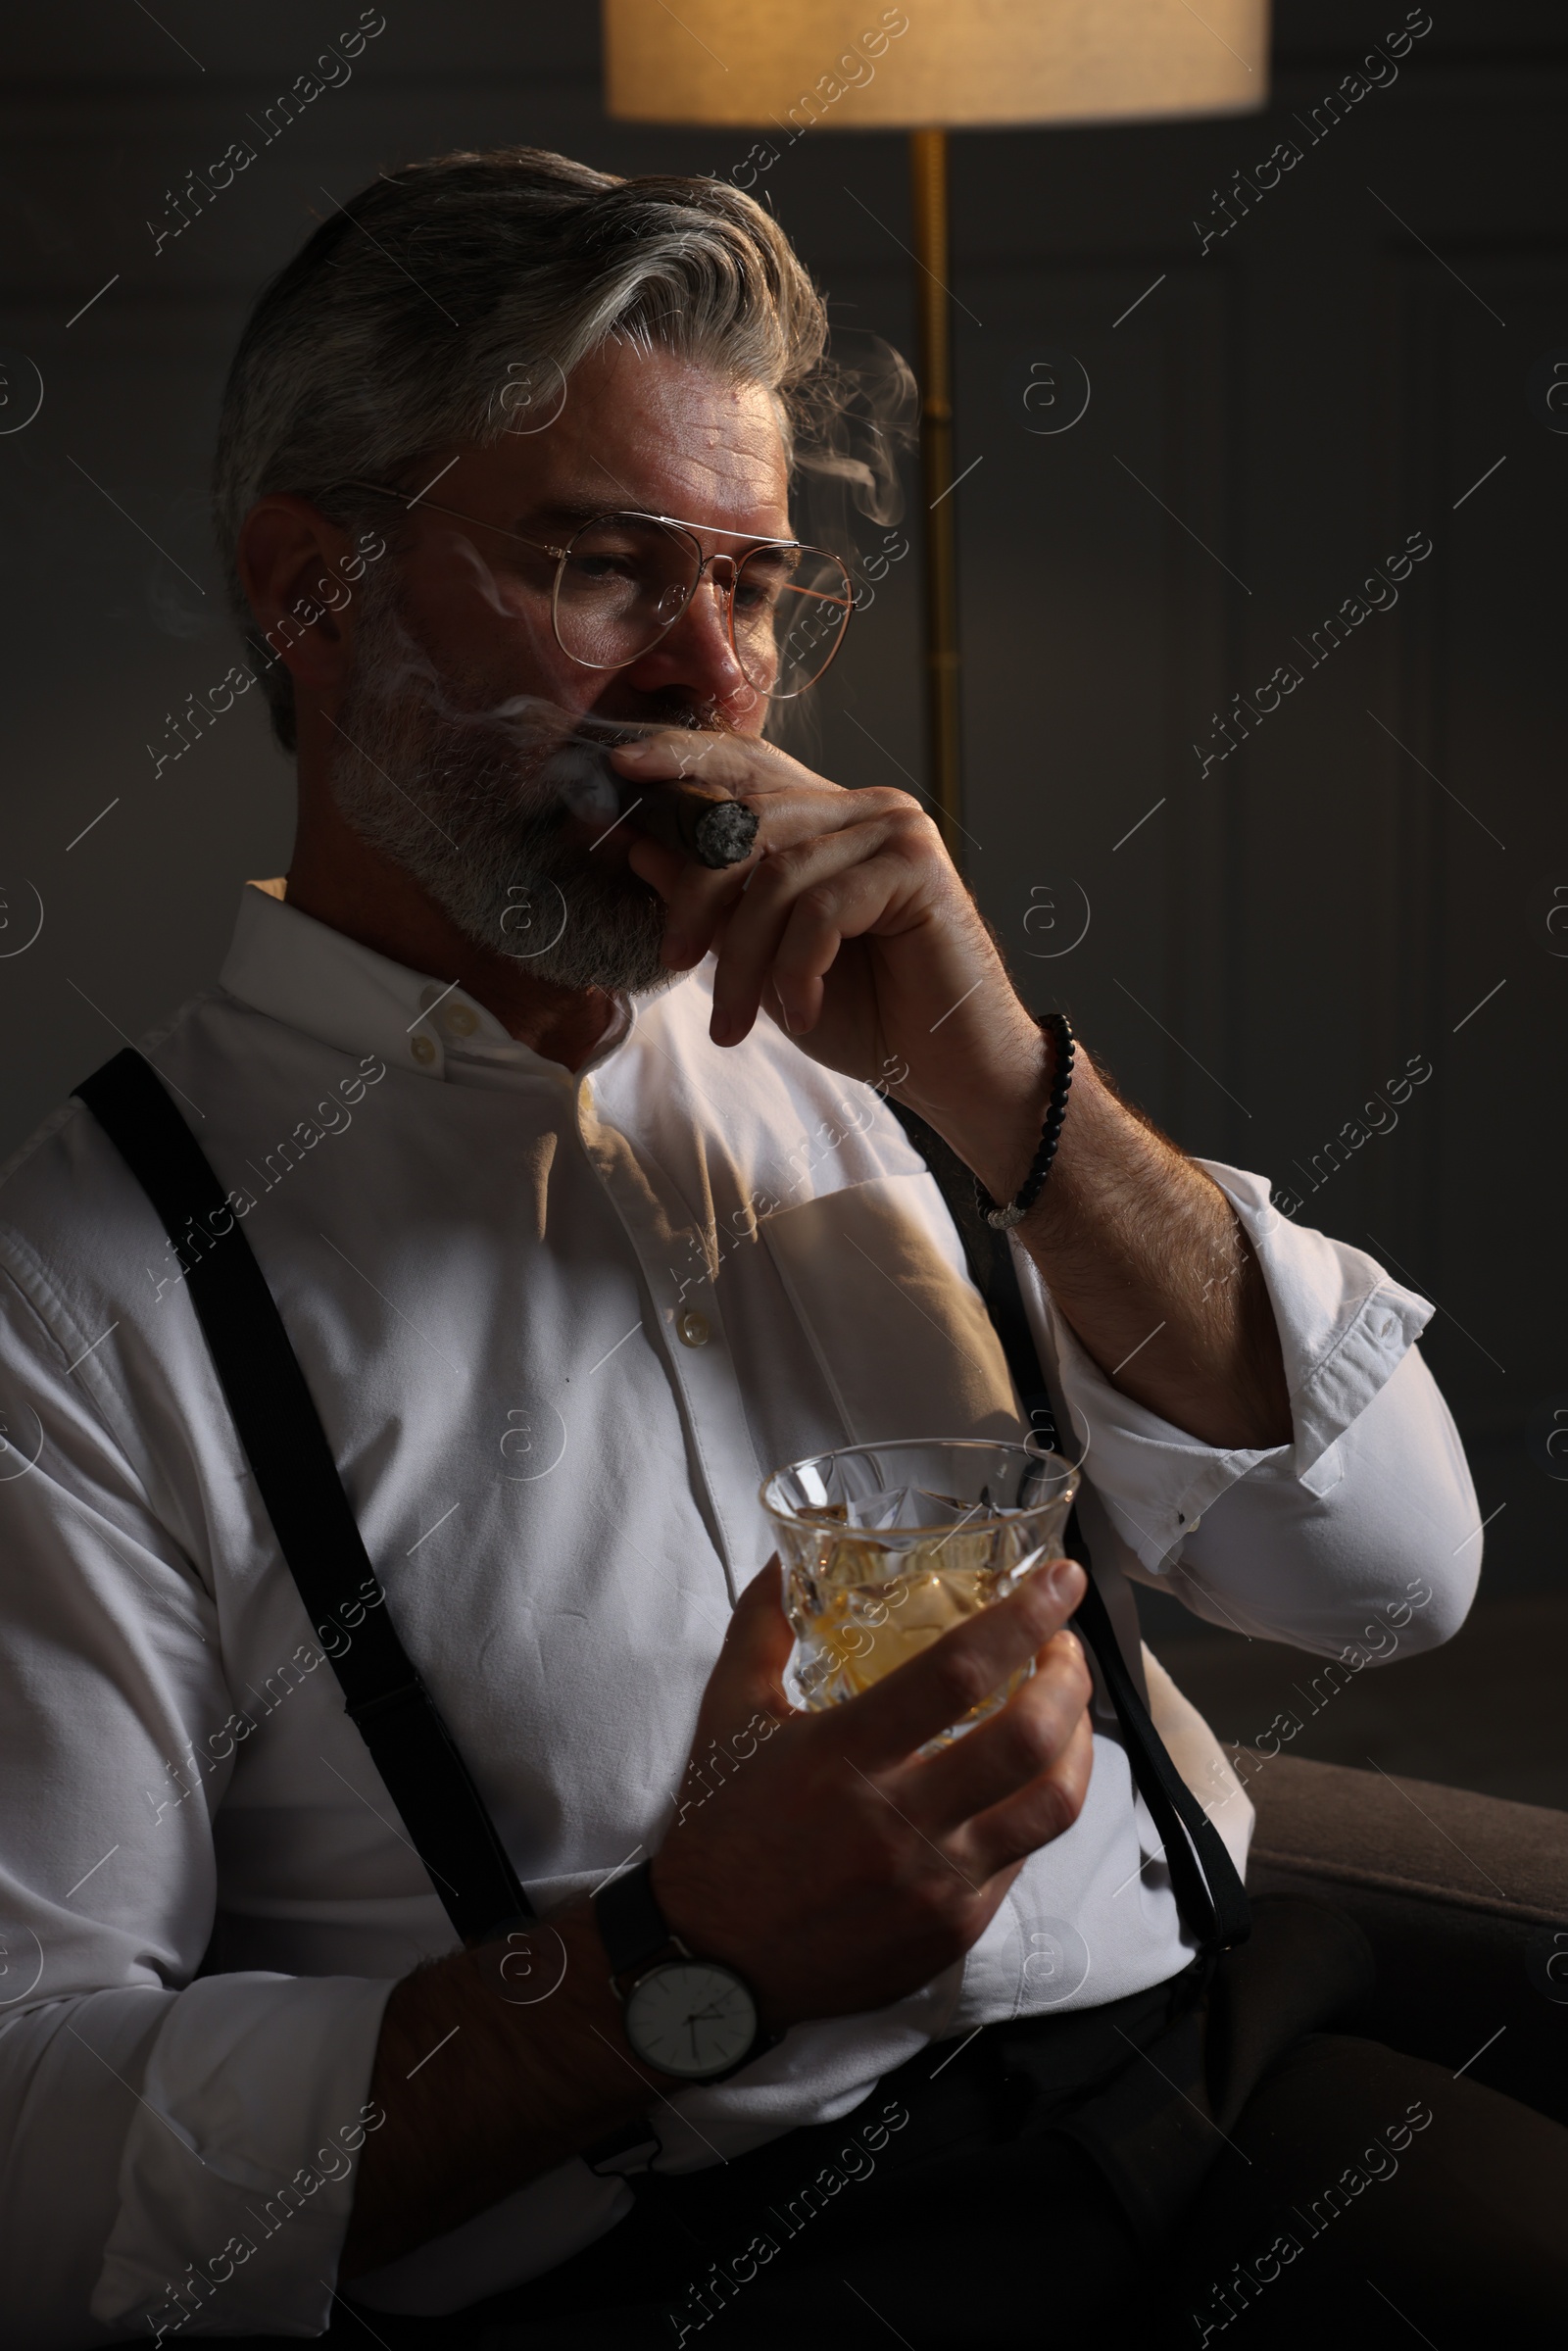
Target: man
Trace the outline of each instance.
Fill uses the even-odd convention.
[[[300,826],[286,884],[247,890],[222,979],[145,1047],[199,1140],[279,1306],[394,1619],[545,1927],[464,1950],[324,1665],[356,1633],[307,1618],[216,1380],[177,1250],[94,1117],[71,1104],[13,1162],[5,1188],[6,1756],[5,2310],[19,2346],[206,2334],[476,2341],[461,2314],[499,2294],[515,2344],[686,2340],[1041,2341],[1165,2292],[1178,2222],[1210,2332],[1248,2306],[1221,2293],[1325,2143],[1359,2148],[1369,2088],[1437,2114],[1415,2205],[1380,2189],[1383,2283],[1397,2302],[1421,2282],[1420,2231],[1460,2196],[1507,2278],[1478,2285],[1458,2228],[1439,2228],[1424,2276],[1439,2310],[1544,2308],[1565,2137],[1538,2116],[1364,2043],[1303,2040],[1361,1964],[1348,1931],[1298,1905],[1259,2046],[1220,2059],[1212,2017],[1259,2014],[1235,1954],[1210,1981],[1069,1619],[1085,1579],[1064,1561],[838,1710],[797,1713],[760,1479],[779,1464],[854,1441],[1016,1434],[1016,1400],[940,1196],[885,1100],[915,1107],[1000,1203],[1025,1184],[1064,1046],[1028,1016],[927,815],[902,793],[840,790],[762,739],[768,715],[834,647],[844,612],[792,541],[791,470],[820,453],[822,307],[769,215],[709,181],[614,181],[559,157],[455,156],[379,180],[321,229],[262,299],[237,355],[220,428],[218,519],[277,734],[299,756]],[[1080,1051],[1054,1163],[1013,1245],[1032,1322],[1077,1437],[1098,1580],[1138,1667],[1128,1575],[1169,1583],[1211,1619],[1334,1654],[1380,1605],[1418,1646],[1454,1631],[1475,1588],[1477,1508],[1450,1422],[1413,1345],[1430,1309],[1357,1252],[1280,1223],[1258,1178],[1191,1162],[1121,1102]],[[696,2084],[652,2063],[610,1978],[606,1889],[630,1883],[761,2026],[748,2064]],[[1367,2252],[1358,2211],[1270,2273],[1277,2339]],[[760,818],[749,856],[710,870],[659,817],[691,778]],[[1155,1673],[1151,1701],[1240,1856],[1246,1808],[1212,1739]],[[1011,1702],[945,1750],[926,1742],[1033,1659]],[[1387,2323],[1371,2302],[1339,2320],[1353,2341]],[[777,621],[812,578],[816,620]]]

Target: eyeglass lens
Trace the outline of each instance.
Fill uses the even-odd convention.
[[[560,569],[556,593],[556,629],[564,651],[585,665],[606,669],[623,666],[648,651],[679,616],[699,585],[703,558],[696,539],[672,525],[631,514],[601,517],[576,533]],[[752,550],[737,565],[716,558],[715,575],[722,587],[729,582],[730,625],[736,658],[749,683],[763,694],[782,699],[801,692],[825,670],[843,636],[852,606],[852,586],[841,564],[832,557],[800,546],[764,546]]]

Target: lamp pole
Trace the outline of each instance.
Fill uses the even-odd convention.
[[[917,270],[915,287],[921,402],[920,448],[925,506],[924,526],[927,732],[929,788],[950,854],[959,862],[961,800],[956,516],[953,497],[954,424],[949,240],[948,132],[933,126],[910,131],[911,195]]]

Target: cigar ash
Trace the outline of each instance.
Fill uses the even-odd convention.
[[[694,818],[691,825],[692,838],[701,861],[712,869],[723,869],[740,861],[750,854],[759,831],[759,818],[751,808],[739,801],[726,800],[713,803]]]
[[[630,821],[653,839],[714,870],[723,870],[743,860],[753,850],[759,829],[759,817],[750,807],[710,788],[684,783],[670,783],[648,787]]]

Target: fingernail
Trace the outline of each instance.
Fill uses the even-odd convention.
[[[1047,1572],[1046,1581],[1054,1604],[1069,1607],[1080,1595],[1081,1588],[1077,1581],[1081,1571],[1076,1563],[1068,1559],[1062,1559],[1054,1563]]]
[[[644,758],[652,747],[648,739],[642,738],[628,741],[614,747],[618,756],[629,759],[638,759]]]

